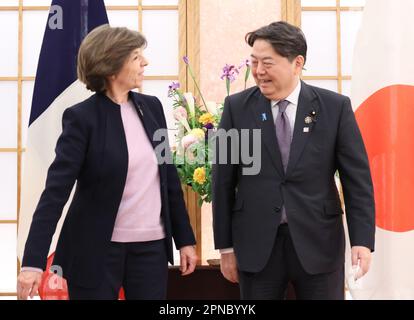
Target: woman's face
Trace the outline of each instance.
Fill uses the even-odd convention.
[[[133,51],[127,59],[119,73],[115,76],[113,82],[115,82],[118,86],[128,90],[136,89],[141,87],[144,76],[144,67],[149,64],[143,55],[143,49],[140,48]]]

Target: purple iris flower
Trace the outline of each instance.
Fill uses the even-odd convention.
[[[207,129],[207,130],[215,128],[213,127],[215,126],[211,123],[208,123],[203,126],[203,127]]]
[[[246,67],[250,67],[250,61],[251,60],[247,59],[246,60],[242,62],[242,63],[238,68],[239,70],[246,66]]]
[[[172,82],[169,86],[169,90],[175,90],[180,88],[180,84],[177,82]]]
[[[172,97],[174,95],[174,91],[180,88],[180,84],[177,82],[173,82],[169,85],[168,89],[169,87],[168,93],[168,97]]]
[[[231,82],[232,82],[237,78],[235,77],[239,74],[239,70],[234,65],[230,65],[226,64],[223,68],[223,73],[221,77],[222,81],[223,79],[227,79]]]
[[[205,140],[207,141],[209,138],[209,130],[213,129],[214,127],[215,126],[211,123],[208,123],[202,126],[207,129],[205,135]]]

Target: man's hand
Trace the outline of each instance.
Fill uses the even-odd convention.
[[[38,291],[39,285],[40,287],[42,277],[42,273],[41,272],[33,271],[22,271],[19,275],[17,281],[17,296],[18,300],[27,300],[28,296],[32,299],[34,295],[36,295]]]
[[[198,258],[194,246],[185,246],[181,248],[180,249],[180,269],[182,273],[182,276],[185,276],[191,274],[195,269]]]
[[[370,267],[371,259],[371,251],[369,248],[361,246],[353,246],[351,250],[351,254],[352,266],[355,267],[359,265],[360,268],[356,276],[356,280],[360,278],[365,275],[368,271]]]
[[[238,283],[238,274],[236,257],[234,253],[234,252],[230,253],[225,253],[221,254],[221,262],[220,266],[221,268],[221,272],[225,278],[231,282],[236,283]]]

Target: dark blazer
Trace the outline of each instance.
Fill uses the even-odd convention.
[[[97,286],[102,276],[102,266],[111,238],[126,179],[128,164],[128,153],[121,115],[120,107],[103,94],[95,94],[86,100],[65,110],[62,121],[63,129],[56,146],[56,156],[49,169],[45,187],[35,211],[25,248],[22,266],[38,267],[45,270],[47,257],[52,237],[64,206],[76,181],[76,189],[60,234],[53,264],[62,267],[64,277],[75,284],[87,287]],[[178,176],[174,164],[160,164],[159,171],[161,188],[162,208],[161,216],[165,227],[168,259],[173,264],[172,236],[178,248],[196,243],[189,221]],[[152,138],[155,130],[167,127],[161,103],[156,97],[130,92],[130,96],[136,107],[149,139],[155,148],[161,142],[154,142]]]
[[[285,206],[292,239],[299,258],[305,270],[311,274],[330,272],[343,266],[345,243],[341,204],[334,178],[335,171],[339,171],[344,193],[347,223],[352,247],[358,245],[374,249],[375,213],[372,182],[366,152],[360,132],[356,122],[349,98],[330,91],[310,86],[302,82],[287,171],[283,170],[272,114],[270,101],[263,96],[258,88],[254,87],[228,97],[225,101],[220,127],[224,129],[261,129],[261,169],[258,175],[242,175],[242,167],[248,167],[247,163],[233,164],[218,164],[213,166],[213,216],[215,245],[217,249],[222,248],[234,247],[239,269],[248,272],[257,272],[263,269],[267,262],[271,252],[281,218],[281,207]],[[305,124],[305,118],[314,113],[312,124]],[[308,127],[310,132],[304,132],[304,127]],[[252,150],[252,138],[248,147]],[[218,149],[217,155],[225,151]],[[228,143],[227,153],[231,148]]]

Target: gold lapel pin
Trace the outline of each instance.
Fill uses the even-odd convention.
[[[308,124],[312,123],[313,119],[312,121],[312,117],[308,116],[305,118],[305,123]]]

